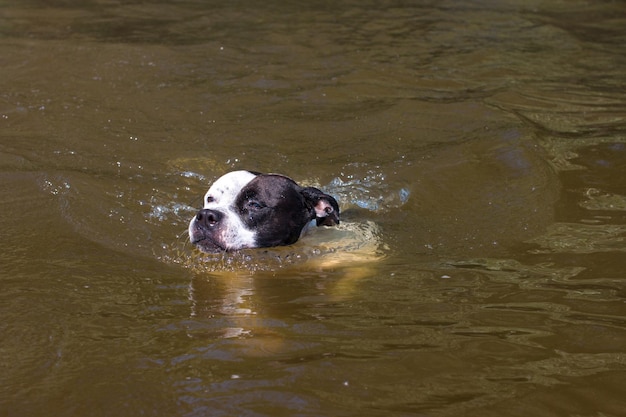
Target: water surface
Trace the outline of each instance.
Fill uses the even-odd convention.
[[[497,416],[619,416],[626,406],[625,238],[626,234],[626,74],[626,8],[623,2],[468,1],[298,2],[126,1],[7,1],[0,4],[0,175],[2,187],[0,402],[1,415],[308,416],[470,415]],[[335,231],[320,231],[289,248],[249,252],[217,265],[198,255],[186,241],[185,229],[210,183],[231,168],[279,172],[337,196],[348,224],[370,225],[380,256],[369,263],[355,258],[330,265],[308,262],[317,243],[338,238]]]

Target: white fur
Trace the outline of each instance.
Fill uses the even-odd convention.
[[[243,187],[256,177],[256,175],[250,172],[241,170],[242,171],[232,171],[220,177],[214,182],[205,195],[204,200],[204,208],[218,210],[233,207],[237,196]],[[209,202],[209,196],[213,201]]]
[[[224,215],[222,231],[220,238],[221,242],[228,245],[225,249],[235,249],[250,248],[255,246],[255,234],[244,225],[236,211],[235,202],[238,194],[244,186],[257,176],[249,171],[234,171],[226,174],[216,180],[205,195],[203,208],[221,211]],[[195,216],[190,223],[189,229],[190,237],[193,233],[193,225],[195,221]]]

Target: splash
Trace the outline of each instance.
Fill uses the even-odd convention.
[[[390,186],[386,175],[382,172],[372,169],[368,169],[362,174],[352,173],[349,171],[358,171],[358,168],[363,168],[358,164],[352,164],[347,166],[340,176],[334,178],[325,189],[330,193],[337,196],[344,206],[354,205],[358,207],[372,211],[385,211],[400,207],[406,203],[410,196],[410,190],[405,187],[394,189]]]
[[[291,267],[328,267],[362,261],[371,261],[383,257],[386,248],[381,239],[379,229],[375,223],[369,221],[361,223],[354,223],[346,222],[336,227],[314,229],[292,246],[269,248],[247,249],[238,251],[209,254],[203,253],[191,246],[188,241],[180,241],[171,246],[163,245],[164,254],[158,257],[167,263],[180,265],[197,273],[236,272],[246,272],[251,273],[265,271],[276,271]]]

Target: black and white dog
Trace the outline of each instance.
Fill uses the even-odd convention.
[[[204,252],[211,253],[249,248],[269,247],[287,245],[295,243],[311,224],[330,226],[339,224],[339,209],[337,201],[331,196],[313,187],[302,187],[288,177],[275,174],[263,174],[244,170],[227,173],[214,182],[204,197],[204,207],[191,219],[188,230],[191,242]]]

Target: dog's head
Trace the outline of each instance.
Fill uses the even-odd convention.
[[[269,247],[294,244],[313,220],[318,225],[332,226],[339,223],[339,209],[336,199],[313,187],[301,187],[288,177],[275,174],[263,174],[247,171],[234,171],[221,176],[210,188],[204,198],[204,207],[190,220],[189,231],[190,240],[201,250],[210,253],[248,248]]]

